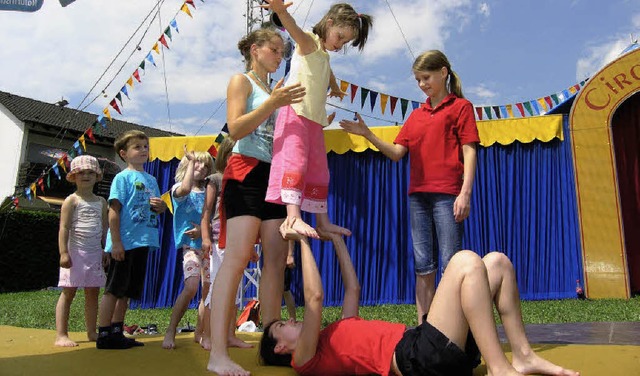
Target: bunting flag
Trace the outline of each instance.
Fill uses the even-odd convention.
[[[536,100],[531,100],[530,102],[531,104],[532,109],[533,108],[535,116],[536,115],[540,115],[540,109]]]
[[[386,114],[385,113],[385,109],[389,98],[389,96],[385,94],[381,94],[380,97],[380,103],[382,115]]]
[[[193,0],[185,0],[185,3],[191,5],[194,9],[196,8],[194,2],[193,4]]]
[[[24,189],[25,193],[25,194],[29,201],[33,200],[32,199],[31,194],[31,189],[28,187]]]
[[[378,94],[377,92],[371,91],[370,92],[370,102],[371,110],[372,112],[375,106]]]
[[[167,209],[169,210],[172,215],[173,213],[173,205],[172,203],[170,191],[168,191],[163,194],[160,197],[163,202],[167,205]]]
[[[109,103],[113,109],[114,109],[120,114],[122,114],[117,103],[115,99],[111,99],[113,100]],[[109,116],[108,114],[107,116]]]
[[[482,115],[482,107],[475,107],[475,109],[477,117],[478,120],[482,120],[483,116]]]
[[[544,97],[544,99],[547,105],[549,110],[553,108],[554,106],[553,104],[550,96],[546,96],[548,97]]]
[[[350,85],[351,91],[351,103],[353,103],[356,92],[358,88],[358,86],[354,84],[352,84]]]
[[[47,173],[47,178],[46,182],[47,188],[50,188],[51,184],[50,183],[50,177],[51,177],[50,173]]]
[[[164,34],[159,38],[159,42],[166,48],[169,49],[169,47],[166,40],[164,36]]]
[[[13,203],[15,207],[16,211],[18,209],[19,203],[19,198],[14,196],[13,198],[12,196]]]
[[[170,40],[172,41],[172,36],[170,26],[167,26],[167,27],[164,32],[164,36],[165,34],[169,39]]]
[[[85,133],[90,140],[95,144],[96,142],[96,140],[93,133],[93,128],[91,127],[89,127]]]
[[[501,117],[500,111],[498,106],[494,106],[490,107],[492,108],[496,116],[496,118],[500,119]]]
[[[103,126],[102,127],[106,129],[107,127],[105,116],[101,114],[101,115],[98,116],[97,121],[99,123]],[[105,109],[108,113],[108,109],[105,108]],[[104,109],[103,112],[104,114]]]
[[[222,133],[219,133],[214,141],[216,144],[220,144],[224,141],[225,137]]]
[[[160,54],[159,46],[157,42],[156,42],[152,48],[152,50],[156,52],[158,54]]]
[[[81,135],[79,139],[78,140],[78,141],[81,145],[84,151],[86,151],[86,146],[84,134],[82,135]]]
[[[504,105],[500,106],[499,107],[502,118],[509,118],[509,114],[507,112],[506,106]]]
[[[492,109],[488,106],[487,106],[485,107],[484,108],[485,114],[486,114],[488,119],[492,119],[491,110]]]
[[[133,72],[132,76],[140,83],[141,83],[141,81],[138,71],[138,69],[137,69]]]
[[[340,89],[341,91],[346,93],[349,85],[349,83],[345,81],[341,80],[340,81]]]
[[[130,78],[125,82],[132,88],[134,87],[133,77],[132,79],[132,77],[128,77]]]
[[[43,194],[44,194],[45,190],[43,177],[41,177],[37,180],[37,184]]]
[[[408,100],[403,98],[401,98],[401,109],[402,119],[404,120],[408,104]]]
[[[120,91],[127,96],[128,99],[130,100],[130,99],[127,88],[126,89],[126,85],[124,85],[121,89]]]
[[[111,117],[109,109],[106,106],[103,110],[104,115],[110,120],[108,121],[112,121],[112,117]]]
[[[83,149],[81,147],[80,142],[78,139],[73,145],[74,150],[75,150],[77,155],[82,155],[83,153]]]
[[[515,117],[514,114],[513,109],[511,104],[507,104],[506,106],[506,110],[510,118],[514,118]]]
[[[118,92],[115,97],[119,101],[121,106],[122,106],[122,97],[121,92]]]
[[[60,179],[61,181],[61,175],[59,171],[58,166],[57,164],[56,164],[52,166],[52,169],[56,175],[59,181]]]
[[[177,32],[179,33],[178,25],[176,20],[174,19],[170,22],[170,26],[174,28],[176,31]]]
[[[390,99],[390,109],[392,116],[394,113],[394,112],[397,102],[398,98],[392,96]]]
[[[32,183],[30,187],[30,189],[33,195],[33,198],[37,198],[36,187],[36,183]]]
[[[365,101],[368,95],[370,90],[365,88],[361,88],[360,90],[361,94],[361,109],[363,108]]]
[[[75,158],[77,154],[76,155],[76,150],[74,149],[70,149],[69,151],[68,149],[68,154],[71,160]]]
[[[558,95],[556,94],[552,94],[551,97],[555,104],[555,105],[559,105],[560,101]]]
[[[143,74],[146,73],[146,68],[145,70],[146,64],[144,58],[139,65],[138,69],[139,68],[143,70]],[[146,56],[148,57],[150,54],[150,53]],[[155,67],[155,64],[154,65]]]
[[[185,2],[181,8],[181,11],[185,12],[188,16],[193,17],[191,14],[191,13],[188,7]]]
[[[541,108],[544,112],[548,111],[546,103],[544,99],[543,98],[539,98],[535,101],[539,104],[539,108]],[[543,111],[538,111],[541,112]]]
[[[520,113],[522,117],[526,117],[525,116],[524,110],[523,103],[516,103],[516,106]]]
[[[152,54],[151,56],[151,52],[149,52],[146,57],[146,61],[147,59],[154,67],[158,67],[157,66],[154,60]]]
[[[220,131],[226,135],[230,134],[229,133],[228,125],[229,124],[225,123]]]
[[[215,146],[215,144],[212,144],[207,151],[213,158],[217,158],[217,150]],[[217,141],[217,138],[216,139]]]

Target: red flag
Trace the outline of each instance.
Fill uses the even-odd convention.
[[[140,75],[139,77],[138,69],[136,69],[133,74],[133,77],[136,78],[137,81],[140,82],[141,82]]]
[[[521,115],[521,117],[525,117],[524,108],[522,103],[516,103],[516,107],[517,107]]]
[[[390,107],[391,115],[393,115],[398,99],[397,97],[390,96]]]
[[[37,180],[37,184],[38,186],[42,192],[43,193],[45,192],[44,187],[44,182],[43,177],[41,177]]]
[[[553,104],[550,96],[548,96],[544,98],[545,101],[548,105],[550,110],[551,109],[553,108]]]
[[[85,133],[90,140],[94,143],[96,143],[96,140],[94,136],[92,128],[90,127]]]
[[[168,45],[164,36],[164,33],[159,39],[159,41],[162,45],[168,49],[169,49]]]
[[[482,107],[475,107],[476,112],[478,120],[482,120]]]
[[[18,197],[14,197],[13,200],[13,204],[15,205],[15,209],[18,209],[19,203],[19,199]]]
[[[112,99],[112,102],[111,100],[110,104],[119,114],[122,114],[119,108],[115,99]]]
[[[351,89],[351,102],[353,103],[356,92],[358,88],[358,86],[354,84],[352,84],[350,85]]]
[[[194,9],[196,8],[194,3],[193,0],[185,0],[185,3],[191,5]]]
[[[214,158],[218,157],[217,156],[217,150],[215,146],[215,145],[212,144],[210,148],[207,150],[210,155]]]

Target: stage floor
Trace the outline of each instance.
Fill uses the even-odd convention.
[[[177,349],[170,351],[161,348],[163,335],[141,335],[136,337],[146,346],[127,350],[97,351],[94,344],[87,341],[84,333],[71,333],[71,338],[79,343],[79,347],[69,348],[53,347],[55,332],[51,330],[29,329],[6,326],[0,326],[0,376],[25,375],[57,375],[66,376],[75,375],[110,376],[122,374],[136,374],[160,376],[193,375],[211,375],[205,370],[209,354],[193,341],[192,333],[178,334],[176,341]],[[541,356],[566,367],[580,371],[582,376],[619,376],[640,375],[640,323],[583,323],[527,326],[527,332],[534,343],[533,347]],[[231,349],[231,357],[255,375],[295,375],[291,369],[280,367],[263,367],[258,364],[257,348],[247,350]],[[240,333],[239,337],[257,345],[260,333]],[[486,368],[482,365],[474,371],[474,376],[486,374]]]

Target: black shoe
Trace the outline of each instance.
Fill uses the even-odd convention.
[[[128,340],[123,336],[113,335],[109,335],[107,336],[99,337],[96,342],[96,349],[117,349],[119,350],[124,349],[128,349],[135,346],[130,344]]]

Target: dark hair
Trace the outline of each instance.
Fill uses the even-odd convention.
[[[329,10],[317,24],[312,29],[313,33],[319,36],[322,41],[326,39],[328,27],[327,23],[330,18],[333,22],[333,26],[351,27],[354,31],[355,37],[351,45],[358,48],[360,51],[363,49],[368,37],[369,30],[372,26],[373,20],[371,16],[364,14],[360,14],[355,11],[352,6],[346,3],[339,3],[331,6]]]
[[[125,162],[128,162],[119,155],[121,150],[127,151],[130,141],[134,139],[145,140],[149,140],[148,136],[144,132],[137,130],[130,130],[120,135],[115,141],[114,144],[114,148],[118,156]]]
[[[263,335],[260,342],[259,353],[263,364],[274,366],[291,366],[292,356],[291,354],[275,354],[275,347],[277,344],[277,340],[271,335],[271,327],[279,320],[275,320],[264,327]]]
[[[244,58],[246,69],[249,70],[251,69],[252,58],[251,53],[251,46],[254,44],[261,46],[270,41],[275,37],[283,38],[275,29],[271,28],[262,28],[254,31],[248,34],[241,39],[238,43],[238,48]]]
[[[412,68],[415,71],[434,71],[439,70],[444,67],[446,67],[449,74],[449,90],[455,94],[458,98],[464,98],[461,81],[458,75],[452,70],[451,65],[445,54],[438,50],[429,50],[418,56],[414,62]]]

